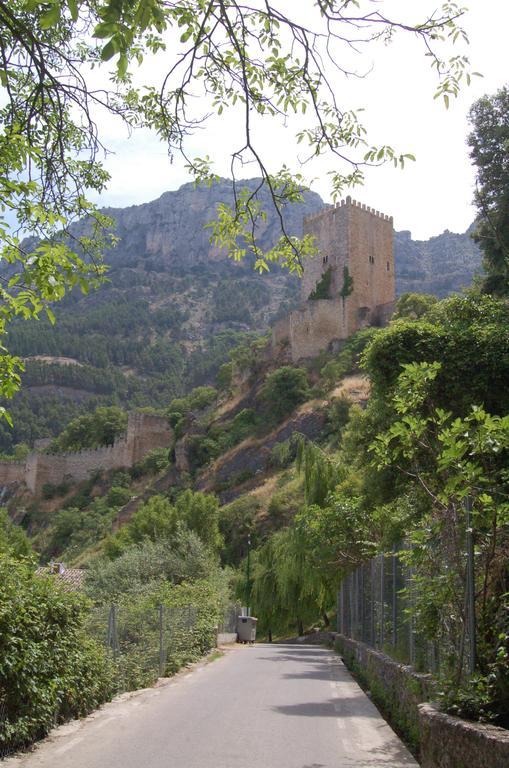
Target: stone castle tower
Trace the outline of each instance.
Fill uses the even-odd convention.
[[[319,254],[305,264],[301,290],[301,307],[293,311],[273,327],[273,345],[277,348],[286,347],[293,362],[315,356],[335,342],[346,338],[364,326],[385,324],[393,313],[395,297],[395,283],[393,245],[393,219],[347,197],[345,200],[304,219],[304,233],[314,235]]]

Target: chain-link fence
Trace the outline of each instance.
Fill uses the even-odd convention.
[[[105,645],[111,655],[118,692],[132,690],[152,683],[157,677],[172,674],[187,663],[194,661],[216,645],[217,632],[224,626],[233,626],[233,615],[239,610],[232,606],[224,611],[223,624],[209,611],[189,605],[180,607],[161,605],[155,608],[119,606],[113,604],[96,608],[91,612],[88,629],[92,636]]]
[[[473,601],[468,599],[474,585],[469,583],[467,566],[464,596],[460,595],[458,602],[462,607],[454,646],[442,636],[429,638],[421,631],[415,617],[414,605],[422,582],[401,556],[403,547],[395,547],[391,553],[381,554],[358,567],[343,580],[337,596],[337,631],[346,637],[363,642],[386,653],[396,660],[413,666],[417,671],[435,674],[445,670],[452,656],[465,658],[465,673],[472,672],[475,643],[475,618]],[[464,557],[468,567],[468,551]]]

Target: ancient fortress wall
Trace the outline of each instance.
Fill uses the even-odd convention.
[[[349,245],[348,264],[350,276],[353,280],[353,292],[348,298],[349,326],[355,330],[366,325],[379,325],[384,321],[387,305],[392,305],[395,300],[395,279],[393,245],[393,219],[358,204],[353,203],[344,208],[348,217]]]
[[[332,340],[346,338],[348,334],[345,303],[340,297],[335,299],[310,301],[304,308],[293,311],[290,315],[290,340],[292,360],[296,361],[303,358],[310,358],[316,356],[320,350],[325,349]]]
[[[173,433],[165,418],[144,413],[130,413],[128,421],[127,433],[109,446],[72,453],[53,454],[31,453],[24,464],[0,463],[0,486],[16,482],[24,482],[29,490],[35,495],[39,495],[45,484],[57,485],[65,479],[80,481],[87,479],[91,472],[98,470],[110,470],[129,467],[141,460],[151,449],[169,446],[173,437]]]
[[[281,348],[286,345],[292,361],[314,356],[334,342],[346,338],[367,325],[384,325],[392,314],[395,298],[395,286],[393,244],[393,223],[391,218],[347,197],[344,201],[304,219],[304,233],[314,235],[319,251],[318,255],[306,263],[301,286],[302,306],[277,323],[273,330],[273,346]],[[315,300],[309,298],[326,272],[330,273],[328,297]],[[349,283],[352,290],[346,291]]]
[[[21,482],[24,480],[25,470],[25,462],[0,462],[0,485],[7,485],[11,483]]]

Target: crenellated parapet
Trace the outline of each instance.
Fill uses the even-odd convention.
[[[65,478],[80,482],[89,478],[90,473],[99,470],[106,471],[131,467],[142,459],[152,449],[170,447],[174,434],[165,417],[149,414],[133,412],[129,414],[127,432],[116,439],[113,444],[93,449],[84,449],[76,452],[54,453],[46,453],[32,452],[23,463],[7,462],[0,463],[0,485],[6,485],[16,482],[24,482],[29,490],[36,496],[40,494],[45,484],[59,485]]]
[[[284,353],[293,361],[311,357],[330,347],[332,343],[346,338],[367,325],[384,325],[392,314],[395,298],[395,283],[393,245],[393,218],[348,196],[340,202],[328,206],[304,219],[304,234],[313,236],[319,253],[305,263],[301,286],[301,305],[273,328],[273,348],[277,354]]]

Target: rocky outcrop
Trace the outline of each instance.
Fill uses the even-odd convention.
[[[227,484],[234,485],[237,480],[248,479],[258,473],[265,471],[269,468],[272,450],[276,444],[286,441],[295,433],[299,433],[311,440],[316,439],[323,429],[327,415],[323,409],[315,410],[302,410],[293,415],[273,432],[268,436],[258,440],[248,439],[225,454],[197,481],[196,487],[200,490],[210,491]]]
[[[412,240],[410,231],[395,232],[394,242],[396,273],[396,284],[398,296],[407,291],[433,294],[439,297],[443,297],[453,292],[457,292],[470,285],[475,274],[481,271],[481,253],[479,247],[471,238],[472,226],[464,233],[460,234],[447,231],[426,241]]]
[[[217,264],[228,260],[227,254],[219,250],[210,243],[210,230],[205,226],[216,217],[218,203],[233,203],[233,191],[231,182],[225,179],[209,187],[195,187],[194,183],[185,184],[177,190],[166,192],[156,200],[143,204],[121,209],[111,208],[104,209],[104,213],[116,222],[116,234],[120,239],[119,245],[107,255],[106,260],[109,264],[126,266],[131,259],[143,257],[171,267],[178,266],[188,268],[202,264]],[[321,208],[323,203],[319,195],[312,192],[305,192],[303,203],[288,206],[284,212],[285,225],[289,234],[301,236],[303,217]],[[258,197],[268,212],[267,220],[259,225],[257,232],[261,248],[269,248],[280,238],[279,221],[268,193],[264,188]],[[259,178],[238,181],[238,189],[245,187],[255,190],[259,183]]]

